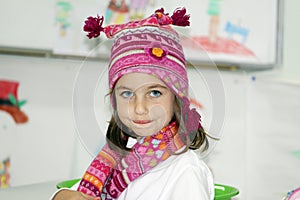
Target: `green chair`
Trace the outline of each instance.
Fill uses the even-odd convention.
[[[239,194],[239,190],[237,188],[226,185],[219,184],[215,184],[215,200],[229,200],[233,197]],[[81,179],[71,179],[73,180],[69,180],[63,181],[57,184],[56,186],[58,189],[63,188],[70,188]]]
[[[219,184],[215,184],[215,198],[213,199],[218,200],[229,200],[233,197],[239,194],[239,190],[236,188],[231,186]]]

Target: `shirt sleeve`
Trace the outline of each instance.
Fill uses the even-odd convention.
[[[192,166],[185,168],[177,177],[174,181],[174,185],[171,190],[172,190],[170,199],[175,200],[196,200],[194,199],[201,200],[213,200],[214,198],[214,193],[213,182],[210,178],[210,171],[201,171],[197,168],[196,168]]]

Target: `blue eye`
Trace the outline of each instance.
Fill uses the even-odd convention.
[[[161,92],[157,90],[154,90],[150,92],[150,96],[153,97],[158,97],[162,95],[162,93]]]
[[[129,98],[133,96],[133,92],[129,91],[123,91],[120,95],[125,98]]]

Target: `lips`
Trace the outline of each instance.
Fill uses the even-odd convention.
[[[143,125],[144,124],[148,124],[152,122],[151,120],[133,120],[134,123],[137,124]]]

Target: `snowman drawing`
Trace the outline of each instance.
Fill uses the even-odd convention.
[[[23,106],[26,102],[25,100],[19,101],[17,94],[19,83],[15,81],[4,80],[0,80],[0,188],[6,188],[10,186],[10,175],[9,171],[10,165],[10,157],[13,152],[15,146],[14,142],[17,136],[16,131],[16,125],[19,124],[25,123],[29,120],[25,113],[20,110],[21,106]]]

